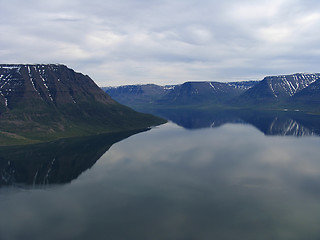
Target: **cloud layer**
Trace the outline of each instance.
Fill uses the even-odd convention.
[[[225,1],[209,0],[198,1],[194,0],[159,0],[155,1],[139,0],[123,0],[119,1],[103,0],[70,0],[66,1],[58,0],[53,1],[45,0],[14,0],[8,1],[0,0],[1,5],[0,12],[0,54],[2,63],[61,63],[89,75],[101,86],[119,85],[141,83],[172,84],[192,80],[233,81],[241,80],[260,79],[267,75],[301,72],[319,72],[320,52],[320,2],[313,0],[244,0],[240,1],[232,0]]]

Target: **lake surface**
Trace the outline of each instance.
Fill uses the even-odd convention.
[[[1,171],[6,173],[7,181],[0,189],[0,239],[102,239],[123,240],[164,239],[169,240],[186,239],[267,239],[320,239],[320,139],[314,118],[307,124],[306,117],[293,119],[299,126],[288,128],[288,121],[293,120],[291,116],[287,119],[281,118],[280,124],[274,123],[270,129],[269,120],[259,118],[263,127],[237,119],[232,122],[226,121],[220,124],[207,124],[187,129],[170,122],[154,129],[136,134],[132,132],[118,136],[103,136],[97,139],[75,140],[70,144],[64,142],[52,143],[53,147],[45,146],[38,146],[33,149],[21,150],[20,155],[12,154],[18,150],[0,149],[0,159],[3,163]],[[15,174],[20,177],[10,178],[10,174],[14,174],[21,169],[31,174]],[[21,156],[20,162],[30,162],[34,167],[18,163]],[[10,151],[13,156],[8,168]],[[36,171],[43,169],[43,173],[36,175]],[[45,164],[41,165],[41,156]],[[282,124],[287,129],[280,129]]]

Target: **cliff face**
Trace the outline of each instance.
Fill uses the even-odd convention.
[[[78,104],[76,103],[91,100],[93,100],[107,104],[111,104],[115,102],[107,95],[102,93],[102,92],[90,78],[80,73],[77,73],[63,65],[0,65],[0,105],[13,110],[16,106],[28,104],[32,101],[41,101],[51,105],[56,105],[68,103]]]
[[[43,64],[32,65],[18,64],[13,65],[3,64],[0,67],[0,145],[6,145],[12,143],[34,142],[72,136],[89,135],[100,133],[119,131],[142,128],[161,123],[163,121],[148,115],[138,113],[116,102],[96,85],[90,77],[74,71],[63,65]]]

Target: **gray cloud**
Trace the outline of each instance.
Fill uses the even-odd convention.
[[[163,0],[153,1],[131,0],[114,1],[104,0],[74,0],[66,1],[30,0],[26,1],[18,0],[7,1],[1,0],[0,17],[0,46],[1,62],[46,63],[64,63],[78,71],[88,74],[101,86],[153,82],[158,84],[179,83],[189,80],[203,80],[230,81],[248,79],[260,79],[267,75],[300,72],[319,72],[318,65],[320,58],[320,34],[317,30],[320,26],[320,2],[313,0],[265,0],[253,1],[249,0],[211,1],[179,0],[173,1]]]

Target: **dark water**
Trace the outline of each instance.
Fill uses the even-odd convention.
[[[11,181],[13,185],[0,187],[0,239],[107,239],[118,240],[135,239],[139,240],[148,239],[263,239],[320,239],[320,139],[315,130],[304,125],[304,129],[310,130],[311,134],[288,134],[289,131],[278,131],[277,135],[267,134],[254,125],[236,120],[241,123],[226,123],[214,128],[199,128],[188,130],[171,123],[135,135],[101,139],[96,141],[92,139],[86,145],[73,143],[74,155],[84,155],[87,151],[89,158],[80,158],[84,162],[95,159],[80,171],[75,173],[63,182],[57,177],[46,183],[52,185],[43,185],[43,181],[35,182],[28,180],[24,184]],[[22,156],[28,156],[34,152],[60,152],[56,146],[55,151],[38,149]],[[24,179],[33,179],[35,167],[30,167],[30,177]],[[76,159],[69,151],[67,159]],[[68,164],[64,167],[70,169],[74,165]],[[278,132],[287,132],[282,137]],[[60,166],[66,160],[60,159]],[[18,160],[12,160],[16,167]],[[29,159],[20,159],[26,163]]]

